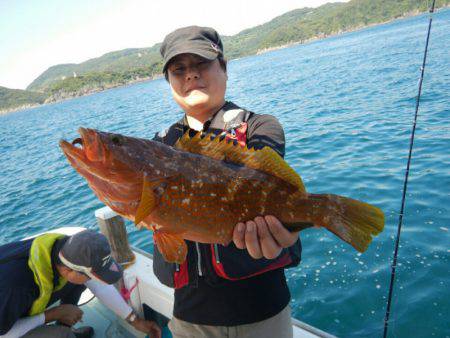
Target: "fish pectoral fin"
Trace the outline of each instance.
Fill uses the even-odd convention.
[[[144,175],[143,184],[141,199],[136,213],[134,222],[136,226],[149,215],[152,213],[152,212],[159,204],[162,193],[164,190],[166,185],[165,179],[149,180]]]
[[[187,254],[187,245],[185,241],[180,234],[170,233],[165,232],[156,230],[153,235],[157,248],[167,262],[181,264],[185,261]]]

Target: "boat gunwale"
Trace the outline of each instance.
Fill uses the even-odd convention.
[[[298,328],[301,330],[306,331],[318,337],[323,338],[336,338],[336,336],[327,333],[321,330],[303,322],[293,317],[291,317],[292,323],[293,326]],[[131,246],[132,250],[152,260],[153,262],[153,254],[138,248],[134,246]]]

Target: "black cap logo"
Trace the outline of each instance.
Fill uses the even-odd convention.
[[[219,46],[216,44],[211,42],[211,46],[216,52],[220,52]]]

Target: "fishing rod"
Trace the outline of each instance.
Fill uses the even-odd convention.
[[[435,0],[433,0],[432,4],[429,10],[430,15],[427,35],[420,78],[418,89],[418,94],[416,100],[415,113],[413,125],[411,133],[408,158],[404,181],[401,208],[399,215],[398,227],[397,231],[394,254],[393,261],[391,267],[391,275],[389,292],[384,323],[384,330],[383,337],[386,338],[387,336],[390,312],[393,290],[395,277],[399,244],[402,225],[406,195],[408,179],[415,133],[417,121],[420,100],[425,67],[432,22],[432,15],[434,11],[435,4]]]

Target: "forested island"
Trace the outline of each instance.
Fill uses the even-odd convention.
[[[427,11],[427,1],[419,0],[353,0],[346,3],[329,3],[316,8],[302,8],[285,13],[264,24],[244,30],[234,36],[223,36],[225,55],[229,60],[256,54],[270,50],[325,37],[363,28],[371,25],[383,23],[396,19],[421,13]],[[65,64],[53,66],[44,72],[29,85],[26,90],[17,90],[0,87],[0,113],[25,108],[36,105],[58,101],[140,81],[152,79],[161,75],[162,60],[159,54],[160,42],[151,47],[128,49],[108,53],[100,57],[88,60],[79,64]],[[436,8],[449,6],[450,0],[436,0]]]
[[[19,109],[24,109],[32,107],[41,104],[45,103],[46,99],[48,98],[48,94],[44,93],[40,93],[26,90],[15,89],[11,89],[4,87],[0,86],[0,114],[12,111]]]

